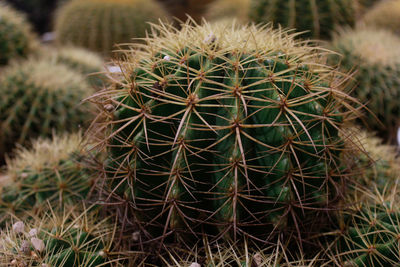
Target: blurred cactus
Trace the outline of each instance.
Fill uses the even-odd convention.
[[[104,63],[101,57],[95,53],[91,51],[87,50],[83,48],[73,47],[61,47],[50,52],[48,50],[44,51],[41,56],[49,60],[54,61],[57,63],[63,64],[86,76],[89,84],[95,87],[101,87],[104,83],[105,78],[102,72],[104,72]]]
[[[370,112],[367,112],[365,122],[369,128],[375,131],[387,142],[395,142],[400,120],[400,39],[389,32],[381,30],[374,30],[362,28],[355,30],[344,30],[334,37],[331,48],[339,53],[343,56],[332,61],[336,64],[341,60],[341,66],[344,71],[348,72],[354,70],[358,71],[354,75],[354,89],[353,93],[362,103],[366,103]]]
[[[18,148],[15,153],[15,157],[7,163],[7,175],[11,180],[2,188],[1,192],[0,208],[13,211],[31,210],[34,208],[38,208],[43,205],[48,201],[54,206],[62,206],[67,203],[71,203],[75,201],[80,201],[86,198],[94,182],[94,178],[90,176],[90,172],[84,162],[88,161],[89,155],[82,145],[82,139],[80,134],[68,134],[60,137],[54,136],[52,140],[44,139],[36,140],[33,144],[31,149],[22,148]]]
[[[3,96],[0,100],[0,158],[11,151],[16,144],[26,144],[29,139],[41,136],[46,136],[50,137],[54,130],[58,132],[67,131],[72,132],[78,130],[91,116],[89,108],[89,104],[81,104],[82,100],[93,92],[93,89],[87,84],[82,75],[72,70],[65,66],[46,60],[39,61],[35,60],[30,60],[17,64],[13,64],[5,69],[0,78],[0,91]]]
[[[193,26],[185,24],[181,31],[164,25],[155,27],[159,35],[147,39],[147,45],[133,44],[122,65],[125,79],[93,99],[104,106],[104,115],[110,119],[103,142],[109,146],[109,161],[106,169],[111,181],[111,191],[126,202],[130,202],[129,207],[148,231],[156,234],[177,233],[196,233],[198,226],[215,225],[220,236],[238,236],[261,227],[265,236],[272,236],[271,231],[282,229],[288,230],[295,224],[299,229],[317,217],[304,215],[322,210],[341,194],[338,190],[343,180],[345,148],[340,133],[342,123],[356,114],[352,100],[343,90],[344,76],[325,65],[317,63],[326,54],[312,46],[308,47],[294,40],[294,35],[266,27],[247,26],[241,27],[223,27],[215,25]]]
[[[117,263],[118,259],[110,260],[108,253],[112,239],[112,229],[106,219],[100,219],[94,211],[84,210],[80,207],[68,207],[60,211],[53,210],[39,217],[34,216],[28,219],[20,220],[13,218],[3,230],[0,235],[0,266],[25,266],[29,267],[44,266],[70,267],[75,266],[84,267],[111,266],[111,262]]]
[[[332,31],[336,25],[353,25],[356,11],[356,1],[350,0],[317,0],[287,0],[283,1],[269,0],[252,0],[249,19],[259,23],[265,23],[272,22],[277,25],[280,24],[282,27],[293,28],[300,32],[307,31],[303,37],[317,38],[321,38],[325,39],[330,38]]]
[[[37,44],[35,37],[31,31],[30,25],[28,23],[25,19],[24,16],[2,2],[0,2],[0,65],[6,64],[12,59],[22,56],[26,56],[34,50]]]
[[[196,21],[200,22],[207,8],[207,5],[211,3],[216,0],[160,0],[156,0],[162,3],[169,12],[175,17],[182,21],[187,21],[188,15]]]
[[[244,23],[248,21],[248,16],[250,4],[250,0],[216,0],[209,5],[205,14],[205,18],[210,21],[216,21],[226,19],[235,19],[240,22]]]
[[[56,38],[59,44],[70,44],[83,47],[109,55],[113,49],[116,49],[115,44],[130,42],[134,38],[140,38],[145,37],[145,31],[149,29],[148,22],[156,23],[160,19],[167,19],[167,14],[159,4],[153,0],[72,0],[59,9],[57,14],[55,26]]]
[[[382,1],[378,3],[371,9],[366,13],[362,19],[362,23],[366,24],[368,26],[373,28],[384,29],[391,31],[400,37],[400,0],[390,0],[388,1]]]
[[[20,10],[26,14],[29,20],[34,26],[37,32],[42,33],[48,32],[52,30],[53,13],[57,7],[63,3],[69,0],[5,0],[17,9]]]

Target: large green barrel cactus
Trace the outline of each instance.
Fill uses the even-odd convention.
[[[31,149],[22,148],[18,148],[13,159],[7,163],[7,176],[11,179],[1,190],[0,208],[14,211],[29,210],[40,207],[49,201],[54,206],[61,206],[68,203],[85,199],[94,183],[94,179],[91,175],[89,168],[85,165],[90,157],[89,153],[83,148],[83,141],[80,134],[67,134],[59,137],[55,135],[52,140],[46,139],[40,139],[34,142]]]
[[[354,88],[353,95],[363,102],[367,104],[368,111],[364,121],[370,129],[374,130],[386,141],[394,142],[397,134],[397,129],[400,125],[400,63],[400,39],[389,32],[381,30],[374,30],[361,28],[356,30],[345,30],[335,37],[332,43],[332,49],[343,55],[335,63],[340,61],[342,70],[347,72],[354,71]]]
[[[40,216],[22,220],[13,218],[9,221],[0,234],[0,241],[2,245],[0,248],[0,266],[48,266],[67,267],[78,266],[82,267],[111,266],[119,261],[118,257],[112,259],[108,252],[112,238],[112,229],[107,219],[103,219],[94,212],[78,206],[69,206],[61,210],[53,210]]]
[[[65,4],[58,12],[55,24],[56,40],[62,44],[71,44],[83,47],[109,55],[113,49],[116,49],[115,44],[130,42],[134,38],[141,38],[145,36],[145,32],[149,27],[148,22],[156,22],[160,19],[165,19],[167,15],[160,5],[153,0],[74,0]]]
[[[8,63],[10,59],[13,59],[17,57],[25,56],[32,52],[37,44],[34,36],[27,21],[25,20],[24,16],[8,6],[3,3],[0,3],[0,66]]]
[[[344,168],[341,159],[345,153],[339,127],[350,112],[352,99],[342,90],[343,77],[319,61],[319,49],[300,45],[291,34],[269,28],[212,26],[207,24],[203,26],[183,25],[181,32],[165,25],[157,28],[161,35],[148,38],[146,45],[134,45],[122,65],[125,79],[96,97],[95,101],[103,105],[105,114],[110,120],[105,142],[109,145],[109,160],[106,167],[111,183],[111,191],[124,199],[147,231],[158,227],[161,233],[167,234],[182,231],[195,233],[203,223],[217,226],[221,234],[243,235],[260,227],[260,237],[270,235],[272,230],[295,224],[300,227],[313,217],[303,215],[323,210],[339,197]]]
[[[16,143],[23,144],[31,139],[40,136],[51,136],[54,130],[58,132],[67,131],[71,132],[79,129],[91,116],[88,104],[83,104],[80,102],[94,91],[86,82],[83,76],[65,66],[46,60],[29,60],[5,68],[0,79],[0,91],[3,96],[0,100],[0,158],[4,157],[4,153],[10,152]]]
[[[368,26],[374,28],[385,29],[391,31],[400,37],[400,0],[391,0],[389,1],[382,1],[378,3],[371,9],[367,12],[365,14],[361,21]]]
[[[250,19],[258,23],[272,22],[275,24],[280,24],[282,27],[295,28],[299,31],[308,31],[302,36],[306,37],[319,38],[329,38],[335,25],[350,25],[354,24],[355,14],[355,1],[351,0],[286,0],[282,1],[272,0],[252,0],[250,14]]]

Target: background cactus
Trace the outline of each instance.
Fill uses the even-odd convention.
[[[86,267],[105,266],[111,266],[111,261],[108,257],[108,252],[110,248],[110,242],[112,239],[112,229],[106,219],[100,219],[94,211],[82,210],[80,206],[72,207],[70,206],[60,211],[54,209],[40,217],[33,217],[23,221],[13,218],[0,234],[0,240],[2,245],[0,248],[0,264],[4,266],[57,266],[61,267],[78,266]],[[117,266],[118,259],[114,259],[114,266]]]
[[[399,106],[400,92],[400,39],[388,32],[381,30],[374,30],[362,28],[356,30],[344,30],[338,35],[334,37],[332,44],[332,49],[344,56],[334,62],[341,61],[342,70],[348,72],[358,70],[354,75],[354,88],[353,95],[366,104],[369,110],[366,114],[365,122],[369,128],[377,132],[385,141],[396,142],[397,129],[399,126],[400,110]]]
[[[154,235],[184,232],[195,233],[203,223],[217,226],[220,236],[230,233],[234,237],[256,230],[260,226],[262,230],[256,238],[266,238],[273,230],[285,228],[287,233],[295,223],[299,227],[316,217],[303,215],[324,210],[339,196],[344,169],[341,159],[346,155],[339,128],[348,115],[357,113],[351,106],[353,100],[343,90],[344,77],[323,64],[317,63],[323,53],[314,47],[302,46],[292,35],[266,27],[246,26],[242,27],[194,26],[185,24],[180,32],[165,25],[157,27],[161,37],[148,38],[146,45],[132,45],[132,50],[127,52],[127,60],[122,64],[125,80],[94,98],[102,105],[109,119],[107,135],[103,141],[109,145],[108,176],[112,182],[111,190],[121,202],[129,203],[128,207],[150,233],[154,228]]]
[[[19,13],[15,10],[1,2],[0,5],[0,66],[8,63],[10,59],[22,56],[26,56],[30,53],[35,49],[36,43],[35,37],[31,31],[30,26],[22,14]]]
[[[75,131],[89,119],[91,118],[90,110],[88,104],[81,104],[82,100],[93,92],[93,89],[88,85],[80,74],[69,69],[68,67],[45,60],[29,60],[19,64],[15,64],[5,69],[0,78],[0,91],[3,96],[0,101],[0,154],[3,158],[5,153],[10,152],[16,143],[23,144],[31,139],[40,136],[50,136],[54,130],[58,132],[67,131],[71,132]]]
[[[15,211],[19,211],[36,209],[50,201],[53,206],[61,206],[65,204],[82,200],[86,198],[94,181],[89,170],[85,165],[90,156],[83,146],[83,142],[80,134],[67,134],[59,137],[54,136],[52,140],[46,139],[40,139],[34,142],[31,149],[21,148],[16,149],[15,158],[9,161],[7,165],[7,174],[11,181],[2,187],[2,191],[0,203],[0,208]]]
[[[53,61],[59,63],[66,65],[71,68],[77,71],[86,76],[89,83],[95,87],[101,87],[104,83],[105,78],[102,72],[104,72],[104,66],[105,64],[100,56],[90,51],[83,48],[73,47],[61,47],[50,52],[47,50],[42,52],[42,57]]]
[[[364,193],[364,200],[360,203],[356,202],[352,202],[352,207],[343,213],[344,223],[340,231],[340,236],[337,240],[332,252],[333,260],[337,266],[397,266],[400,260],[400,249],[398,239],[400,232],[400,212],[398,204],[398,189],[395,189],[385,196],[371,191]]]
[[[162,3],[165,8],[175,17],[182,21],[187,20],[188,15],[196,21],[200,22],[207,8],[207,5],[211,3],[216,0],[200,0],[202,1],[194,0],[156,0],[161,3]]]
[[[147,22],[156,22],[160,19],[164,19],[168,16],[161,6],[153,0],[74,0],[65,4],[58,12],[55,24],[56,40],[62,44],[70,44],[83,47],[109,55],[113,49],[116,49],[115,44],[130,42],[134,38],[140,38],[145,36],[145,31],[150,28]]]
[[[355,1],[351,0],[320,0],[316,1],[312,0],[298,0],[286,1],[264,0],[251,0],[250,19],[258,23],[264,23],[271,22],[282,25],[282,27],[295,28],[299,31],[309,31],[303,35],[303,37],[318,38],[326,39],[330,37],[335,25],[353,25],[355,17]]]
[[[391,31],[400,37],[400,0],[390,0],[388,1],[382,1],[378,3],[371,9],[366,13],[362,19],[362,22],[368,26],[373,28],[384,29]]]
[[[218,0],[210,3],[205,14],[205,18],[209,21],[217,21],[223,19],[235,19],[243,23],[248,21],[248,16],[250,5],[250,0]]]

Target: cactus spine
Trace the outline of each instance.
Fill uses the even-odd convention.
[[[37,44],[34,36],[27,21],[25,20],[24,16],[15,10],[8,6],[3,3],[0,3],[0,65],[4,65],[8,63],[12,59],[18,57],[22,57],[26,56],[34,50]]]
[[[72,132],[78,130],[91,116],[88,104],[82,105],[81,101],[93,92],[91,88],[80,74],[71,70],[65,66],[46,60],[29,60],[20,64],[15,64],[5,69],[0,79],[0,92],[4,95],[0,100],[0,158],[4,157],[4,153],[10,153],[16,143],[25,144],[29,139],[41,136],[51,136],[53,130],[60,132],[65,131]]]
[[[280,24],[282,27],[295,28],[299,31],[308,31],[303,37],[321,38],[328,39],[335,25],[350,25],[354,24],[355,4],[356,1],[350,0],[292,0],[279,1],[275,0],[251,0],[250,19],[258,23],[274,22],[274,24]]]
[[[326,66],[316,63],[321,55],[318,49],[301,45],[289,33],[254,26],[242,27],[194,26],[186,24],[180,32],[166,25],[157,27],[161,37],[147,38],[147,45],[138,50],[133,46],[123,65],[126,79],[112,87],[95,99],[104,105],[104,113],[110,118],[109,125],[110,135],[104,138],[109,147],[108,175],[112,178],[112,192],[125,199],[146,230],[154,229],[155,234],[187,232],[195,233],[202,224],[218,226],[220,236],[229,233],[234,237],[262,227],[264,234],[270,234],[264,229],[279,229],[287,225],[308,223],[302,215],[325,208],[337,197],[345,169],[341,161],[344,149],[339,133],[342,122],[353,112],[351,100],[340,88],[344,78]]]

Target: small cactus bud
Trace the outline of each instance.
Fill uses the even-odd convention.
[[[24,231],[24,228],[25,226],[23,222],[21,221],[17,221],[19,222],[14,223],[12,229],[13,227],[13,230],[16,234],[21,233],[25,232]]]
[[[133,233],[132,236],[132,240],[136,242],[137,241],[138,241],[140,237],[140,233],[141,232],[137,231]]]
[[[191,263],[192,264],[188,267],[201,267],[201,265],[199,263],[195,262]]]
[[[30,237],[34,237],[37,236],[37,232],[38,232],[36,228],[34,228],[29,231],[29,235]]]
[[[112,104],[106,104],[104,107],[104,109],[108,111],[109,112],[113,111],[114,107]]]
[[[261,254],[257,252],[253,257],[253,261],[254,263],[257,267],[262,266],[262,262],[263,262]]]
[[[165,55],[163,59],[167,61],[170,61],[171,57],[170,59],[170,56],[166,55],[166,57]]]
[[[45,249],[45,245],[43,241],[40,239],[33,237],[32,239],[31,237],[31,242],[33,246],[37,251],[41,252]]]

